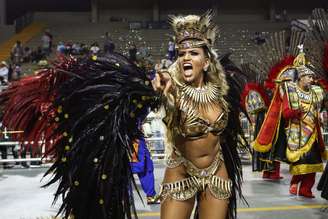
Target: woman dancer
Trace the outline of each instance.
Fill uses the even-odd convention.
[[[213,49],[217,27],[211,23],[211,14],[207,13],[202,16],[191,15],[183,17],[172,17],[172,25],[175,33],[178,58],[166,72],[158,72],[153,83],[155,89],[163,94],[166,110],[166,117],[164,121],[167,127],[167,145],[170,149],[168,155],[167,167],[159,196],[161,200],[161,219],[185,219],[190,218],[196,199],[198,204],[196,214],[202,219],[234,218],[236,205],[236,189],[240,191],[241,168],[236,148],[240,131],[238,116],[238,108],[232,101],[234,91],[232,84],[229,89],[224,70],[217,58],[216,54]],[[228,67],[226,71],[234,71]]]

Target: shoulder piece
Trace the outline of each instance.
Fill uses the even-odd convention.
[[[322,87],[316,85],[312,85],[314,86],[311,86],[311,90],[315,93],[317,97],[319,102],[323,101],[325,94],[325,93]]]

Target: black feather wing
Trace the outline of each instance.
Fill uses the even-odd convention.
[[[237,195],[246,202],[242,194],[242,190],[241,186],[242,182],[242,167],[240,158],[238,152],[238,148],[250,148],[246,140],[245,140],[243,131],[241,126],[240,119],[240,114],[243,110],[240,104],[240,95],[245,85],[246,81],[246,76],[229,58],[229,54],[220,58],[220,62],[222,65],[226,74],[226,80],[229,87],[228,94],[224,97],[229,104],[229,116],[228,123],[227,127],[223,133],[222,140],[222,150],[224,157],[229,177],[232,180],[233,184],[232,196],[229,203],[229,218],[236,218],[236,209],[237,205],[236,203]]]
[[[55,132],[58,137],[55,141],[55,145],[50,152],[58,157],[46,174],[54,174],[47,186],[58,181],[59,185],[55,195],[55,200],[60,196],[63,202],[59,211],[66,218],[73,214],[76,219],[106,219],[111,218],[116,219],[131,218],[133,211],[135,214],[132,192],[134,182],[129,163],[130,155],[133,149],[131,142],[142,134],[138,128],[138,120],[147,114],[149,107],[155,103],[156,96],[145,73],[131,63],[124,57],[118,54],[113,54],[100,57],[93,57],[94,60],[85,60],[83,64],[84,77],[74,77],[67,81],[60,89],[56,102],[58,127]]]

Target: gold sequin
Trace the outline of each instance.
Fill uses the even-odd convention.
[[[63,106],[58,106],[57,111],[58,113],[62,113],[63,112],[62,107]]]
[[[66,151],[70,150],[70,146],[68,145],[66,145],[65,148]]]

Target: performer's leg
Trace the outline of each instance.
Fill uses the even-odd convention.
[[[34,145],[32,146],[31,147],[31,158],[42,157],[41,151],[41,147],[38,145]],[[31,161],[31,165],[40,165],[42,164],[41,161]]]
[[[18,148],[17,150],[16,145],[13,145],[11,148],[11,149],[14,159],[18,159],[19,158],[18,153]],[[21,164],[19,162],[15,162],[16,166],[17,165]]]
[[[140,180],[141,186],[143,190],[147,196],[148,197],[152,197],[156,195],[155,189],[154,186],[154,177],[153,172],[147,171],[146,171],[142,173],[138,173],[138,176]]]
[[[194,205],[195,201],[195,197],[189,199],[185,201],[178,201],[173,199],[169,197],[168,197],[163,201],[161,203],[160,218],[163,219],[189,219],[191,215]],[[163,181],[164,183],[168,183],[176,181],[181,180],[187,177],[184,167],[182,165],[175,168],[167,168],[165,172],[164,180]]]
[[[266,179],[270,178],[270,171],[264,170],[263,173],[262,178]]]
[[[154,172],[153,174],[154,169],[153,167],[153,163],[149,156],[146,156],[145,161],[145,165],[144,172],[137,173],[140,180],[142,188],[145,193],[147,197],[147,203],[150,204],[156,204],[155,200],[154,196],[156,195],[155,187]]]
[[[191,214],[194,206],[194,198],[189,199],[185,201],[179,201],[169,198],[168,198],[161,204],[161,208],[160,219],[173,219],[171,218],[178,219],[190,219]]]
[[[26,146],[21,145],[21,152],[20,154],[21,158],[26,158],[28,148],[29,150],[30,148],[28,147],[32,147],[30,146],[24,145]],[[21,162],[21,165],[26,168],[29,168],[30,167],[29,164],[28,165],[26,161],[22,161],[24,162]]]
[[[211,193],[208,188],[204,194],[203,192],[200,198],[199,209],[199,213],[200,219],[225,219],[227,214],[228,208],[228,199],[224,200],[216,199]],[[216,175],[224,179],[228,179],[228,174],[225,165],[223,164],[220,168]]]
[[[304,174],[301,183],[299,193],[299,195],[309,198],[313,198],[315,197],[312,192],[311,190],[315,182],[315,174],[317,173],[310,173],[308,174]]]
[[[297,184],[301,181],[302,177],[302,175],[293,175],[291,180],[290,185]]]
[[[276,161],[274,161],[274,172],[273,170],[270,174],[270,179],[277,180],[284,178],[280,176],[280,162]]]
[[[7,146],[0,146],[1,159],[7,159]],[[3,163],[3,167],[6,168],[8,164],[9,163],[4,162],[6,163]]]
[[[302,178],[302,175],[293,175],[290,183],[290,188],[289,190],[290,194],[295,195],[297,195],[298,187],[298,185]]]

